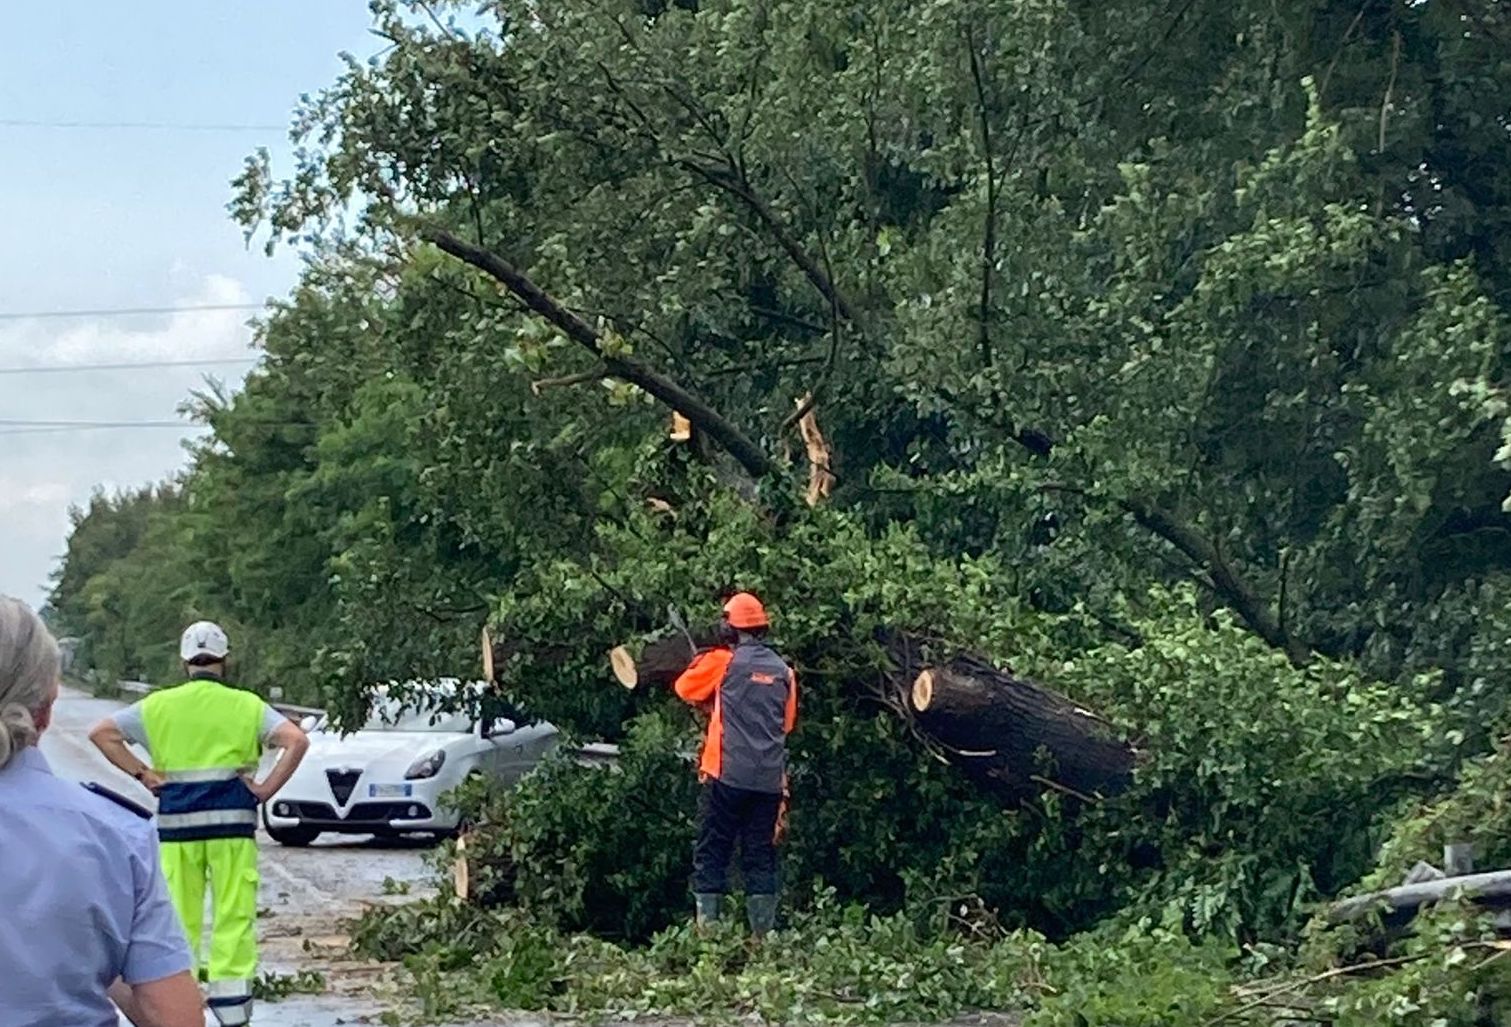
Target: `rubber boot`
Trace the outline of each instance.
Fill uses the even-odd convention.
[[[747,916],[752,936],[756,939],[762,939],[775,928],[778,904],[778,900],[776,894],[764,895],[747,895],[746,902]]]
[[[696,924],[698,928],[706,930],[719,921],[722,913],[723,896],[719,894],[701,893],[695,895]]]
[[[245,999],[216,1005],[213,999],[210,1009],[220,1027],[245,1027],[251,1023],[254,1001],[250,996]]]

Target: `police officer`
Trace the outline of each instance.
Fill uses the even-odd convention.
[[[119,1022],[108,992],[138,1027],[204,1027],[202,1000],[190,971],[191,959],[159,869],[157,842],[145,811],[99,787],[90,790],[56,778],[36,744],[50,723],[59,685],[59,653],[55,642],[35,614],[18,600],[0,596],[0,1027],[29,1027],[44,1024],[114,1027]]]
[[[771,931],[776,919],[778,882],[776,844],[786,791],[786,736],[795,728],[797,712],[797,675],[766,642],[769,621],[764,607],[754,595],[742,592],[730,597],[723,609],[723,628],[733,645],[702,651],[674,684],[678,695],[691,704],[712,709],[699,767],[703,787],[693,880],[697,920],[701,926],[717,920],[728,885],[728,869],[737,841],[740,847],[749,926],[756,937]]]
[[[250,1021],[256,964],[257,850],[255,839],[258,806],[283,787],[303,758],[309,743],[306,733],[251,692],[230,687],[224,681],[230,646],[225,632],[213,622],[201,621],[184,630],[179,649],[189,681],[158,691],[95,726],[90,737],[110,761],[159,795],[158,824],[164,874],[196,960],[200,957],[206,882],[212,894],[212,926],[210,952],[205,975],[208,1004],[223,1027],[237,1027]],[[264,781],[254,780],[263,746],[284,750]],[[145,746],[153,760],[149,767],[127,748],[128,741]]]

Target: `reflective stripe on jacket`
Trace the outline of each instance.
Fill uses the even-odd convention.
[[[732,649],[715,649],[699,654],[674,685],[679,696],[692,704],[714,703],[700,766],[701,773],[732,787],[767,793],[783,792],[785,776],[785,736],[795,728],[797,709],[797,676],[773,650],[761,643],[749,642]]]
[[[178,686],[150,693],[142,704],[144,725],[154,768],[167,779],[159,792],[158,823],[160,839],[171,842],[255,836],[257,803],[241,776],[256,769],[260,757],[264,703],[259,696],[208,678],[199,678]]]

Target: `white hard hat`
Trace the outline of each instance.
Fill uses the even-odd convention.
[[[186,628],[181,637],[180,654],[184,661],[191,662],[200,657],[208,657],[218,661],[226,657],[230,649],[228,637],[221,627],[211,621],[199,621]]]

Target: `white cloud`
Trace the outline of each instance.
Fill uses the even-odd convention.
[[[162,480],[181,469],[186,461],[183,440],[198,432],[187,421],[182,429],[142,428],[0,434],[0,592],[38,603],[44,596],[48,578],[66,544],[69,506],[86,503],[93,489],[117,490]],[[0,367],[67,366],[253,356],[247,310],[227,311],[186,311],[161,316],[0,322]],[[124,422],[178,420],[177,409],[209,374],[237,387],[251,365],[0,375],[0,420],[73,420]],[[201,276],[172,306],[248,304],[249,292],[238,280],[220,276]]]
[[[17,479],[0,478],[0,514],[29,507],[48,507],[67,502],[71,491],[65,482],[53,481],[29,482]]]
[[[88,320],[46,319],[20,320],[0,325],[0,353],[8,362],[24,366],[244,356],[251,335],[246,326],[248,310],[184,310],[177,313]],[[237,280],[214,274],[202,279],[194,293],[182,297],[170,306],[192,307],[240,305],[252,302],[248,292]]]

